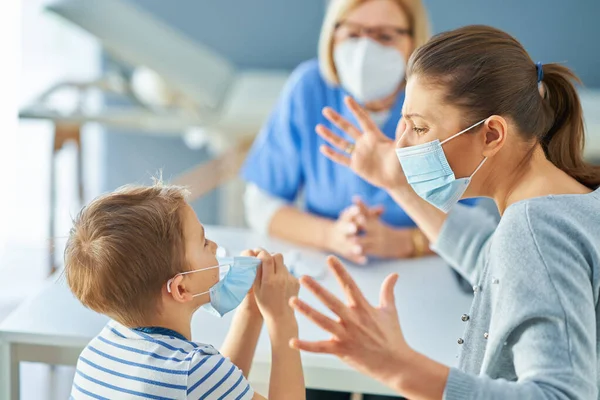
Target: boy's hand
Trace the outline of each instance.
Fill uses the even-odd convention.
[[[258,278],[257,278],[254,283],[252,288],[251,288],[246,296],[240,305],[239,309],[247,311],[257,315],[256,317],[262,318],[260,311],[257,304],[254,292],[254,288],[257,284]],[[253,250],[247,250],[241,251],[241,256],[253,257],[257,257],[258,253]]]
[[[280,253],[272,255],[262,249],[256,249],[257,256],[262,262],[257,273],[257,279],[254,288],[254,292],[258,306],[270,331],[277,325],[295,323],[295,317],[293,311],[288,305],[289,299],[299,293],[299,283],[297,279],[290,274],[283,261],[283,257]]]

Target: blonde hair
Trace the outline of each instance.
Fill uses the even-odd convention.
[[[319,40],[319,47],[318,51],[320,70],[325,80],[332,85],[339,85],[339,80],[333,58],[333,52],[334,36],[336,24],[342,21],[350,12],[366,2],[372,0],[331,0],[330,4],[324,19]],[[424,6],[421,0],[391,0],[404,11],[408,18],[412,35],[414,50],[427,42],[431,35],[428,17]]]
[[[71,291],[86,307],[109,316],[130,327],[142,326],[149,317],[158,311],[158,302],[163,285],[176,274],[186,270],[182,215],[181,210],[186,205],[184,188],[163,185],[159,182],[151,186],[125,186],[112,193],[99,197],[82,209],[73,224],[65,251],[65,276]]]

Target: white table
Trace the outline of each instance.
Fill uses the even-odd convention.
[[[389,273],[398,272],[400,276],[396,289],[397,305],[403,330],[408,343],[415,349],[438,361],[451,365],[455,364],[458,351],[457,338],[461,336],[465,325],[459,317],[470,309],[471,295],[461,292],[450,270],[443,261],[435,257],[417,260],[374,262],[366,266],[347,266],[370,303],[377,303],[381,283]],[[0,324],[0,399],[19,399],[19,362],[26,361],[53,364],[74,365],[81,350],[105,325],[107,318],[84,308],[71,294],[61,277],[51,279],[39,293],[33,295]],[[320,275],[320,282],[337,295],[343,295],[334,278],[325,268],[325,254],[293,246],[280,241],[257,235],[246,230],[218,227],[207,227],[207,235],[232,254],[237,254],[243,249],[261,246],[273,252],[282,252],[289,259],[296,258],[295,267],[301,273]],[[302,358],[307,387],[377,394],[391,394],[389,390],[370,378],[360,375],[333,356],[303,353]],[[231,315],[219,319],[199,310],[193,320],[193,340],[220,346],[229,327]],[[270,369],[270,348],[267,332],[263,330],[258,345],[250,379],[254,382],[267,382]],[[303,317],[299,316],[300,337],[307,339],[324,339],[329,335]],[[323,311],[324,307],[308,292],[303,290],[300,295],[305,301]]]

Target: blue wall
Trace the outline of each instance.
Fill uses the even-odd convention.
[[[181,0],[174,1],[155,0],[128,0],[132,3],[142,7],[192,38],[198,39],[227,57],[237,65],[243,68],[281,68],[292,69],[301,61],[314,57],[325,4],[324,0]]]
[[[167,1],[161,0],[129,0],[154,14],[192,38],[198,39],[220,52],[241,67],[292,68],[301,61],[315,56],[320,26],[324,11],[325,0],[292,1],[288,0],[220,0],[216,1],[190,0]],[[435,33],[470,24],[488,24],[506,30],[520,40],[535,60],[546,62],[564,61],[578,73],[586,85],[600,87],[600,0],[595,0],[424,0],[429,12]]]
[[[164,180],[168,180],[200,163],[209,160],[210,156],[206,150],[190,150],[180,138],[164,136],[144,136],[139,133],[111,129],[102,132],[102,144],[104,148],[103,173],[102,191],[111,191],[122,185],[135,183],[140,184],[151,184],[153,179],[161,172]],[[218,190],[195,201],[192,205],[201,221],[206,224],[215,224],[219,222],[217,212],[218,208],[219,194]],[[110,105],[128,106],[129,105],[108,95],[104,100]],[[112,60],[104,58],[105,69]]]
[[[524,46],[535,61],[546,63],[553,62],[564,62],[578,74],[586,86],[600,88],[600,0],[462,0],[458,1],[436,0],[423,0],[429,9],[435,31],[439,32],[470,24],[488,24],[504,30],[515,36]]]
[[[284,68],[291,69],[301,61],[315,56],[320,26],[323,17],[325,0],[292,1],[288,0],[180,0],[176,1],[154,0],[127,0],[149,11],[194,39],[200,40],[230,59],[241,68]],[[423,0],[428,7],[435,33],[468,24],[489,24],[508,31],[520,40],[535,60],[543,62],[567,62],[589,87],[600,87],[600,0],[462,0],[458,1],[440,0]],[[109,190],[125,183],[145,181],[159,168],[164,168],[166,178],[207,159],[207,153],[187,149],[179,138],[151,138],[109,132],[105,135],[107,148],[105,189]],[[200,201],[195,208],[204,222],[215,223],[217,199],[213,196]]]

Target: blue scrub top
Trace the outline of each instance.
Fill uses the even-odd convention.
[[[358,195],[368,206],[383,205],[385,210],[381,218],[388,224],[398,227],[416,226],[408,216],[385,191],[370,184],[358,176],[347,167],[336,164],[320,153],[319,146],[328,143],[315,133],[316,124],[322,124],[341,136],[352,141],[350,137],[336,127],[322,115],[322,109],[327,106],[331,107],[351,122],[358,126],[354,117],[342,100],[348,95],[341,87],[330,86],[321,76],[317,58],[303,63],[294,70],[285,86],[276,106],[252,147],[242,170],[242,178],[253,183],[266,192],[290,202],[294,201],[302,189],[304,189],[306,211],[316,215],[336,220],[343,210],[352,204],[352,197]],[[401,115],[404,96],[403,90],[398,96],[390,112],[390,116],[381,128],[384,134],[394,140],[396,127]]]

